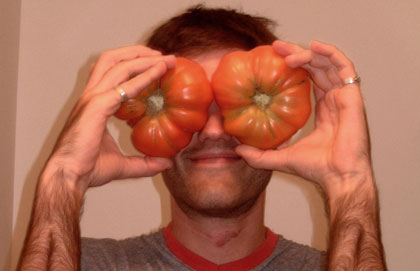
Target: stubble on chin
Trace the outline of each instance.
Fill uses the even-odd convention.
[[[163,176],[165,183],[176,203],[183,212],[189,216],[201,216],[227,218],[237,217],[249,211],[264,191],[270,180],[272,172],[266,170],[250,168],[243,159],[229,166],[218,168],[197,168],[189,158],[193,156],[196,152],[205,150],[205,148],[233,150],[234,148],[233,144],[220,143],[199,147],[187,149],[175,158],[173,167],[163,172]]]

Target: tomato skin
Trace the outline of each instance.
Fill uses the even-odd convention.
[[[311,87],[307,71],[300,68],[294,70],[286,65],[283,57],[277,54],[270,45],[257,47],[250,51],[236,51],[228,54],[223,57],[213,75],[211,82],[215,99],[224,118],[224,128],[226,132],[238,138],[241,143],[253,146],[262,149],[270,149],[283,143],[305,124],[311,113],[310,92]]]
[[[205,72],[199,64],[185,58],[177,57],[175,68],[168,71],[161,79],[154,82],[140,93],[137,97],[126,102],[122,103],[115,116],[121,119],[126,120],[129,125],[133,126],[131,138],[134,146],[141,152],[147,155],[157,157],[173,157],[183,148],[187,146],[191,140],[193,133],[202,129],[207,121],[208,115],[208,109],[213,100],[213,95],[209,81]],[[159,96],[158,100],[163,101],[163,107],[159,110],[154,110],[150,98],[155,95]]]

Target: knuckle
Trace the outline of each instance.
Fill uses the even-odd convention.
[[[122,75],[126,78],[130,78],[138,74],[140,74],[144,72],[144,70],[156,63],[156,60],[152,58],[142,58],[137,61],[129,62],[127,61],[118,63],[115,67],[116,71]]]
[[[77,105],[81,107],[83,107],[88,103],[91,98],[92,94],[89,92],[86,92],[82,93],[77,102]]]
[[[158,62],[153,68],[149,70],[149,77],[153,80],[157,79],[166,72],[167,69],[165,64],[162,62]]]
[[[132,66],[129,62],[121,62],[117,64],[116,63],[115,69],[116,71],[126,78],[131,77],[134,71],[133,67]]]
[[[91,96],[90,100],[88,101],[88,105],[94,108],[96,108],[100,107],[104,105],[104,95],[98,93]]]
[[[103,65],[104,64],[113,63],[114,61],[114,55],[113,50],[107,50],[103,52],[102,52],[97,62],[98,63]]]
[[[111,58],[111,57],[113,54],[113,50],[106,50],[102,52],[100,56],[100,59],[106,59]]]
[[[81,96],[80,101],[82,111],[91,110],[97,110],[100,106],[102,102],[101,95],[92,93],[89,94]]]
[[[344,57],[344,62],[346,66],[353,70],[355,70],[355,66],[353,62],[349,59],[346,57]]]

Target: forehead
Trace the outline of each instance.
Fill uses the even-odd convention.
[[[190,59],[200,64],[206,72],[209,79],[211,79],[211,77],[213,73],[216,69],[222,57],[226,54],[236,51],[241,50],[239,49],[218,49],[220,50],[215,50],[207,52],[191,58]]]

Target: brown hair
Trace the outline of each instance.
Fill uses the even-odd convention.
[[[252,16],[232,9],[211,8],[207,8],[202,5],[198,5],[188,9],[186,12],[170,19],[155,30],[147,41],[147,45],[152,48],[160,51],[164,54],[173,54],[183,56],[195,56],[211,50],[219,49],[238,48],[248,50],[260,45],[270,44],[277,39],[271,30],[275,25],[274,21],[263,17]]]

